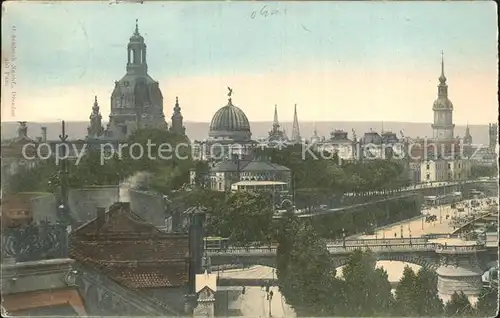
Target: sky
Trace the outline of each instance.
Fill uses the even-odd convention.
[[[88,120],[95,94],[99,100],[103,117],[107,120],[114,81],[125,75],[127,42],[134,30],[136,18],[148,47],[147,55],[149,75],[159,82],[163,94],[165,115],[170,118],[177,95],[185,121],[208,122],[216,111],[227,103],[227,86],[233,87],[233,102],[245,112],[250,121],[272,121],[274,105],[278,105],[280,121],[292,121],[294,103],[301,121],[384,121],[432,122],[432,104],[436,97],[442,50],[450,98],[454,105],[454,123],[484,124],[495,121],[498,115],[497,80],[498,76],[497,27],[496,3],[492,1],[454,2],[261,2],[180,2],[109,3],[105,2],[4,2],[2,18],[2,121],[25,121]]]

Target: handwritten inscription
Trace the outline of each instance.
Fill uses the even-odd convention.
[[[251,19],[262,18],[266,18],[274,16],[282,15],[286,15],[287,14],[287,10],[286,8],[282,10],[275,8],[269,7],[268,5],[264,5],[260,10],[255,10],[250,14]]]
[[[10,61],[8,56],[6,57],[4,63],[4,87],[10,87],[11,93],[11,98],[10,102],[11,110],[11,116],[15,118],[16,110],[16,96],[17,94],[15,88],[17,84],[17,69],[16,65],[17,55],[16,48],[17,50],[16,29],[14,25],[11,30],[11,40]]]

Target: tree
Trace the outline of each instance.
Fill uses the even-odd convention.
[[[473,165],[471,168],[471,178],[488,177],[493,177],[498,175],[498,169],[497,165]]]
[[[390,306],[393,301],[391,290],[391,286],[388,280],[387,272],[382,269],[375,269],[376,259],[370,251],[363,252],[357,249],[350,257],[343,270],[344,279],[346,283],[345,302],[349,311],[347,314],[357,316],[378,316],[386,314],[390,312]]]
[[[456,292],[452,294],[452,295],[450,300],[446,303],[445,308],[445,315],[448,316],[458,317],[471,316],[473,315],[473,308],[470,303],[466,295],[462,292],[458,293]]]
[[[22,192],[52,192],[56,189],[54,185],[48,183],[52,179],[57,175],[57,165],[51,160],[43,160],[34,167],[32,168],[21,166],[19,170],[10,177],[7,183],[8,187],[6,190],[13,193]]]
[[[395,307],[396,313],[402,316],[414,316],[417,310],[415,300],[416,282],[416,275],[412,268],[408,266],[405,266],[402,276],[396,288],[395,295]]]
[[[442,314],[443,310],[443,306],[442,302],[438,296],[437,285],[437,278],[436,274],[422,267],[417,274],[407,265],[403,271],[403,275],[396,289],[395,306],[396,314],[406,316],[438,316]]]
[[[278,256],[278,276],[280,291],[299,316],[331,316],[340,310],[334,306],[340,304],[342,295],[338,291],[342,283],[335,278],[335,271],[332,266],[331,257],[325,245],[315,233],[310,224],[300,222],[289,215],[288,220],[293,221],[288,228],[284,227],[279,241]],[[296,230],[295,234],[292,239],[287,235]]]
[[[188,200],[193,205],[205,208],[208,216],[207,221],[207,231],[209,235],[215,235],[229,238],[233,243],[245,245],[254,242],[268,242],[272,229],[273,218],[274,212],[270,203],[272,198],[266,193],[254,193],[245,191],[241,191],[232,193],[224,193],[207,190],[192,191]]]
[[[476,315],[482,317],[493,317],[498,316],[499,305],[498,298],[499,300],[498,286],[490,288],[483,288],[478,298],[475,308]]]
[[[442,300],[438,297],[437,281],[437,277],[436,273],[422,267],[419,271],[416,277],[415,284],[415,295],[416,305],[415,307],[417,316],[438,316],[442,315],[443,309],[443,304]]]

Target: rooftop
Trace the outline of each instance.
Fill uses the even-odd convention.
[[[83,265],[100,270],[113,280],[132,289],[144,288],[184,286],[188,281],[188,268],[189,246],[187,234],[179,234],[165,233],[132,212],[128,203],[115,203],[102,215],[81,226],[73,232],[70,238],[69,255]]]

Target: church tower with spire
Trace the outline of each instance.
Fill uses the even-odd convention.
[[[172,122],[170,129],[170,131],[176,134],[181,135],[185,135],[185,128],[183,124],[183,117],[181,113],[181,109],[179,105],[178,97],[176,97],[176,102],[173,110],[174,110],[173,114],[171,118]]]
[[[436,140],[451,140],[454,138],[454,134],[453,113],[453,105],[448,96],[448,87],[446,81],[447,80],[444,73],[444,55],[442,51],[441,68],[441,74],[439,78],[438,93],[438,97],[435,101],[433,105],[434,119],[432,126],[433,132],[433,138]]]
[[[102,115],[101,115],[97,99],[97,96],[95,96],[94,103],[92,108],[92,112],[89,118],[90,120],[90,124],[87,129],[88,133],[87,138],[96,138],[100,137],[103,133],[104,129],[102,125]]]
[[[281,128],[281,126],[279,122],[278,115],[277,105],[275,105],[273,122],[272,129],[273,130],[269,131],[269,136],[267,140],[269,142],[274,142],[287,143],[288,139],[285,133]]]
[[[109,118],[109,122],[105,134],[108,139],[121,140],[125,139],[138,128],[153,128],[166,129],[167,127],[163,110],[163,97],[158,82],[153,79],[148,73],[147,56],[147,46],[142,36],[139,31],[138,21],[136,20],[135,30],[129,40],[127,47],[127,56],[126,73],[119,81],[115,81],[115,86],[111,96],[111,112]]]
[[[463,139],[463,143],[466,145],[472,145],[473,141],[472,137],[470,133],[470,129],[468,123],[466,126],[465,135]]]
[[[302,141],[301,139],[299,125],[298,121],[297,108],[297,104],[295,104],[294,109],[294,117],[292,129],[292,141],[296,143],[300,143]]]

